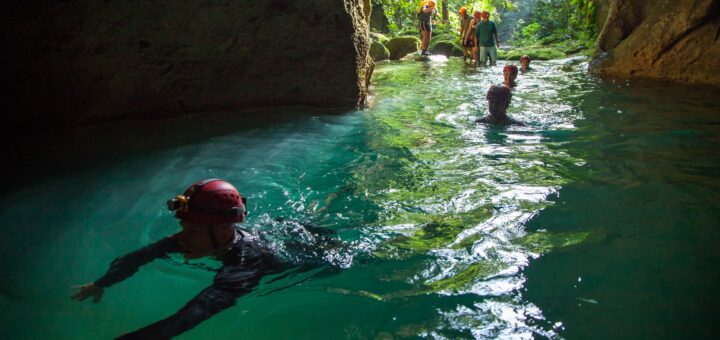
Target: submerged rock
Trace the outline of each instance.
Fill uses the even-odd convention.
[[[600,53],[590,66],[590,71],[598,75],[624,78],[637,77],[684,83],[720,85],[720,75],[717,71],[718,60],[720,56],[719,34],[720,30],[720,0],[674,1],[636,0],[598,0],[598,12],[600,19],[604,21],[597,45]]]
[[[386,46],[390,53],[390,60],[397,60],[411,53],[417,52],[419,48],[420,44],[420,40],[418,38],[410,36],[399,36],[401,37],[396,37],[389,40]]]
[[[2,18],[3,45],[13,46],[0,56],[4,67],[3,92],[10,101],[6,107],[4,126],[67,123],[136,117],[155,118],[165,115],[222,110],[232,111],[258,106],[291,105],[308,105],[324,107],[352,108],[364,104],[373,63],[368,55],[370,44],[362,0],[310,0],[306,1],[270,0],[235,2],[181,1],[100,1],[80,0],[58,1],[40,0],[29,2],[17,2],[3,7]]]

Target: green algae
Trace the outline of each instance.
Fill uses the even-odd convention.
[[[407,213],[396,217],[394,221],[405,221],[403,223],[421,224],[413,236],[399,236],[390,241],[391,245],[403,250],[417,252],[424,252],[435,249],[440,249],[446,247],[455,241],[459,233],[467,229],[469,225],[488,218],[491,215],[489,207],[482,207],[469,212],[453,214],[437,215],[431,215],[416,213],[415,214]]]
[[[559,233],[535,232],[513,241],[514,244],[520,245],[533,252],[539,254],[544,254],[554,249],[563,248],[579,244],[585,242],[591,236],[590,232],[571,232]]]
[[[507,265],[499,262],[494,262],[487,261],[472,264],[465,269],[454,275],[446,278],[429,283],[428,286],[432,291],[437,292],[445,291],[456,292],[466,289],[473,284],[483,279],[496,274],[507,267]]]

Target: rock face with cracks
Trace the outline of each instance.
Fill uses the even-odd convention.
[[[720,85],[720,75],[717,71],[720,58],[720,0],[598,0],[598,17],[603,24],[598,40],[598,55],[591,65],[590,72],[607,77],[632,78],[647,78],[678,83]]]
[[[6,97],[5,126],[37,126],[128,118],[154,118],[193,112],[232,111],[261,106],[302,105],[332,108],[353,108],[364,104],[373,65],[368,53],[370,46],[367,20],[363,0],[318,0],[296,1],[287,0],[227,1],[93,1],[89,0],[49,1],[42,0],[4,6],[1,23],[2,35],[3,92]]]

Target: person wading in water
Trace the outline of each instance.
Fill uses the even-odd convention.
[[[472,57],[471,55],[473,47],[471,44],[468,44],[468,41],[473,41],[465,38],[472,16],[467,15],[467,11],[466,7],[461,7],[459,10],[459,15],[460,25],[459,36],[463,38],[462,41],[463,51],[463,58],[465,62],[469,57],[472,61]]]
[[[478,123],[497,125],[515,125],[524,126],[525,124],[512,118],[507,115],[507,109],[509,106],[512,96],[512,92],[507,86],[501,85],[492,85],[487,92],[488,108],[490,114],[475,121]]]
[[[503,84],[509,88],[513,88],[516,84],[515,81],[517,77],[518,73],[518,68],[515,64],[510,64],[503,67],[503,77],[504,79]]]
[[[471,49],[472,53],[471,61],[477,61],[477,54],[478,54],[476,41],[475,36],[475,29],[476,25],[481,19],[481,14],[478,10],[473,13],[473,18],[470,22],[466,31],[463,36],[463,46],[467,46]]]
[[[531,70],[530,65],[531,59],[528,55],[524,55],[520,58],[521,72],[524,73],[528,71]]]
[[[489,20],[490,14],[488,11],[481,11],[481,21],[476,25],[475,30],[476,44],[479,54],[478,63],[484,67],[489,56],[491,66],[495,66],[497,61],[497,50],[500,46],[500,42],[497,33],[495,22]]]

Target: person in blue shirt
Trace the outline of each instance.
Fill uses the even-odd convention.
[[[495,22],[489,20],[490,14],[487,10],[481,12],[481,21],[475,25],[475,35],[476,45],[478,49],[478,65],[482,65],[485,66],[489,57],[490,65],[492,66],[496,65],[497,59],[497,49],[500,45],[500,42],[497,33]]]

